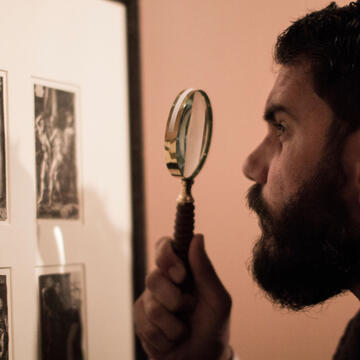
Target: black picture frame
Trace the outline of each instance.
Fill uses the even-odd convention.
[[[129,114],[130,143],[131,185],[132,217],[132,255],[133,301],[144,291],[144,282],[146,270],[146,255],[145,251],[146,245],[145,202],[144,179],[143,135],[142,118],[141,85],[141,70],[139,11],[139,0],[111,0],[125,5],[127,10],[127,41],[128,63]],[[135,360],[146,360],[147,357],[134,331],[135,342]]]

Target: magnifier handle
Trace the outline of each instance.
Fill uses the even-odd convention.
[[[173,248],[175,252],[184,262],[187,267],[188,265],[188,251],[191,241],[193,237],[194,223],[194,205],[191,201],[191,203],[178,203],[175,224],[175,230],[174,235]]]

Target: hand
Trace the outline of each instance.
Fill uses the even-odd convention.
[[[231,356],[231,352],[228,342],[228,330],[231,305],[231,298],[219,279],[211,263],[206,254],[202,235],[195,235],[191,243],[189,251],[189,262],[194,280],[194,288],[191,294],[183,294],[179,287],[187,276],[183,262],[173,253],[170,238],[162,238],[158,243],[156,251],[156,268],[146,277],[146,289],[136,302],[134,306],[135,327],[142,344],[150,359],[161,360],[229,360]]]

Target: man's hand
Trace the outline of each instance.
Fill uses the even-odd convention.
[[[229,360],[231,356],[231,351],[228,344],[228,326],[231,307],[231,298],[217,276],[213,267],[204,250],[204,243],[202,235],[196,235],[192,240],[189,251],[189,261],[194,280],[194,289],[191,294],[185,294],[180,290],[180,286],[186,277],[186,270],[183,263],[174,253],[171,246],[171,239],[163,238],[158,242],[156,252],[156,268],[146,277],[146,289],[134,305],[135,324],[136,332],[140,339],[145,350],[151,359],[158,360]]]

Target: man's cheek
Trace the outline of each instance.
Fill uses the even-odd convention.
[[[263,196],[266,203],[269,207],[270,211],[275,215],[279,213],[283,207],[286,200],[285,198],[286,194],[286,188],[283,179],[279,176],[273,173],[269,173],[268,180],[263,189]]]

